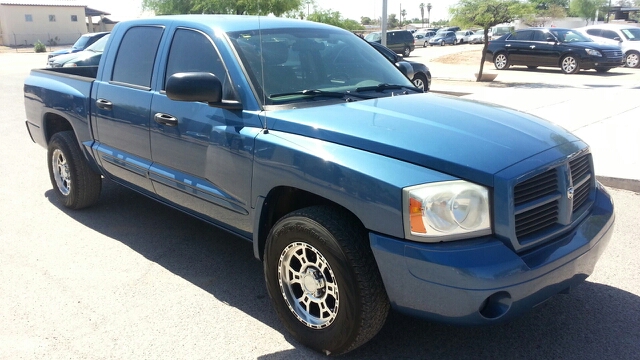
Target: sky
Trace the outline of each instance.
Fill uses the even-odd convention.
[[[339,11],[344,18],[360,21],[360,17],[366,16],[374,19],[382,16],[382,0],[315,0],[318,7],[324,10],[330,10]],[[426,0],[387,0],[388,6],[387,14],[395,14],[399,19],[400,8],[406,10],[408,19],[416,18],[420,19],[420,13],[419,4],[431,2],[432,6],[431,15],[431,20],[435,21],[449,18],[448,11],[448,7],[456,3],[456,0],[425,1]],[[88,0],[84,1],[80,0],[84,4],[95,9],[111,13],[112,15],[107,17],[113,20],[124,20],[136,18],[143,16],[141,8],[142,0]],[[427,17],[427,13],[425,8],[425,22]]]

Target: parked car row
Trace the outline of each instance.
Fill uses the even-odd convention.
[[[392,30],[386,32],[386,46],[392,50],[397,54],[401,54],[405,57],[408,57],[415,48],[415,40],[412,34],[407,30]],[[365,40],[374,43],[373,42],[381,44],[382,32],[373,32],[365,36]]]
[[[101,37],[91,45],[82,51],[68,54],[49,57],[46,66],[50,68],[65,67],[92,66],[97,66],[99,63],[109,37],[108,33]]]
[[[399,61],[406,61],[412,66],[414,74],[411,80],[417,88],[421,89],[425,92],[429,91],[431,83],[431,74],[427,66],[421,63],[410,61],[404,60],[398,56],[395,52],[388,48],[378,43],[374,42],[369,43],[390,61],[396,65]]]
[[[632,68],[636,68],[640,67],[640,28],[632,25],[618,24],[599,24],[576,29],[589,37],[596,42],[606,44],[615,45],[619,45],[623,53],[625,66]]]

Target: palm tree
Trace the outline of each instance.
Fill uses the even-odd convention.
[[[419,6],[421,14],[422,27],[424,27],[424,12],[425,4],[423,3],[422,2]]]
[[[402,9],[401,16],[401,26],[405,25],[404,24],[404,22],[406,18],[407,13],[405,9]]]
[[[427,3],[427,6],[426,6],[428,14],[427,23],[428,21],[428,26],[430,26],[430,11],[432,8],[432,7],[431,3]]]

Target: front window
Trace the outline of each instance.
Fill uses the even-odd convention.
[[[379,33],[370,33],[365,37],[365,41],[366,40],[370,42],[374,42],[382,40],[381,39],[381,34]]]
[[[86,51],[101,52],[99,53],[104,52],[105,47],[110,34],[107,34],[101,38],[91,45],[86,48]]]
[[[627,29],[622,29],[621,31],[628,41],[640,41],[640,28],[631,28]]]
[[[550,32],[557,38],[559,42],[565,43],[578,42],[592,42],[592,40],[578,32],[573,30],[559,29],[551,29]]]
[[[391,96],[394,91],[388,91],[393,84],[396,94],[402,90],[415,91],[414,86],[396,67],[370,45],[351,33],[338,29],[329,29],[286,28],[233,32],[227,34],[237,51],[253,85],[265,105],[272,105],[296,102],[316,101],[320,93],[329,97],[344,94],[348,101],[383,96]],[[364,90],[378,87],[378,91]]]
[[[81,36],[74,44],[72,47],[74,49],[84,49],[86,45],[90,38],[89,36]]]

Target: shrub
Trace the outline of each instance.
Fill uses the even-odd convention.
[[[42,42],[38,40],[34,45],[34,51],[37,53],[46,52],[46,47]]]

